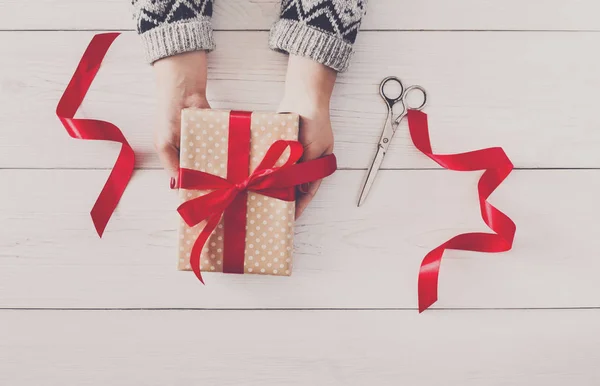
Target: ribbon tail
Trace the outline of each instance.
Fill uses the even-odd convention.
[[[190,265],[192,270],[201,283],[205,284],[201,274],[200,267],[200,263],[201,253],[208,239],[218,225],[221,215],[213,215],[208,219],[206,224],[196,240],[194,244],[190,253]]]
[[[446,169],[457,171],[466,171],[485,170],[478,184],[478,192],[482,218],[484,222],[494,233],[471,233],[459,234],[428,253],[422,261],[419,272],[418,287],[418,296],[419,312],[423,312],[438,300],[438,280],[442,257],[446,249],[492,253],[508,251],[512,248],[516,227],[515,223],[507,216],[489,203],[487,199],[501,184],[513,170],[513,164],[505,153],[502,148],[490,148],[465,153],[444,155],[434,154],[431,146],[427,121],[427,115],[419,111],[409,110],[408,115],[410,135],[415,146],[421,152]]]
[[[444,246],[443,245],[431,251],[426,255],[421,264],[418,279],[418,295],[419,313],[421,313],[434,304],[438,299],[438,283],[439,271],[444,250]]]
[[[109,176],[90,213],[96,230],[99,236],[103,235],[105,228],[124,192],[133,172],[135,164],[135,156],[133,150],[118,127],[108,122],[90,119],[74,119],[75,114],[83,101],[96,75],[107,52],[114,40],[118,37],[119,33],[96,34],[89,44],[80,61],[57,106],[56,113],[67,132],[72,138],[86,140],[106,140],[120,143],[122,146],[118,157]]]
[[[130,180],[134,170],[135,160],[134,152],[130,145],[125,141],[122,145],[120,153],[107,180],[94,205],[90,213],[92,221],[99,236],[102,237],[107,224],[115,210]]]

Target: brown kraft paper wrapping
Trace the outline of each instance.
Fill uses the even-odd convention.
[[[290,276],[292,268],[292,258],[295,203],[264,196],[253,192],[248,191],[244,273]],[[227,172],[229,127],[229,110],[213,110],[189,108],[182,110],[181,130],[180,167],[193,169],[227,178]],[[251,122],[250,173],[259,165],[270,146],[277,140],[298,140],[299,117],[295,114],[285,114],[253,112]],[[223,219],[208,240],[201,254],[200,269],[205,272],[223,272],[223,249],[224,241]],[[180,218],[178,265],[178,270],[190,270],[190,252],[195,241],[203,227],[204,222],[191,228]],[[182,203],[209,192],[180,189],[179,196]],[[288,149],[275,166],[281,166],[290,154]]]

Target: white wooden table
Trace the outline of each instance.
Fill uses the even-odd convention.
[[[600,385],[600,243],[598,222],[600,187],[600,123],[597,94],[600,89],[600,3],[596,0],[372,0],[350,71],[339,78],[332,107],[340,171],[326,183],[297,226],[294,275],[288,278],[207,274],[207,287],[200,287],[192,274],[175,271],[176,199],[150,145],[155,103],[151,68],[144,63],[125,0],[0,0],[0,385],[346,385],[546,385]],[[389,74],[426,87],[432,97],[428,110],[434,148],[439,152],[455,152],[502,145],[518,168],[491,200],[517,222],[518,231],[513,251],[499,255],[447,252],[441,269],[440,301],[424,315],[416,312],[416,287],[419,262],[426,252],[460,231],[487,230],[479,217],[475,189],[479,174],[442,171],[412,147],[405,127],[397,133],[367,205],[355,208],[359,186],[380,132],[385,109],[377,94],[378,82]],[[277,14],[277,0],[216,0],[215,8],[217,49],[210,57],[209,97],[214,107],[273,110],[281,96],[286,57],[267,50],[267,30]],[[101,241],[95,235],[88,213],[118,152],[118,145],[70,140],[54,114],[55,106],[90,37],[104,30],[122,30],[78,115],[112,121],[121,127],[139,155],[136,173]]]

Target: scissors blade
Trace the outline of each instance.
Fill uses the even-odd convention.
[[[367,177],[365,181],[359,198],[358,204],[359,208],[364,202],[375,180],[375,178],[382,164],[385,154],[385,150],[380,146],[378,147],[377,153],[368,172]]]

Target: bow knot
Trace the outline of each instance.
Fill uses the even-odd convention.
[[[236,190],[239,192],[246,190],[249,184],[250,180],[250,178],[248,178],[234,185],[235,190]]]

